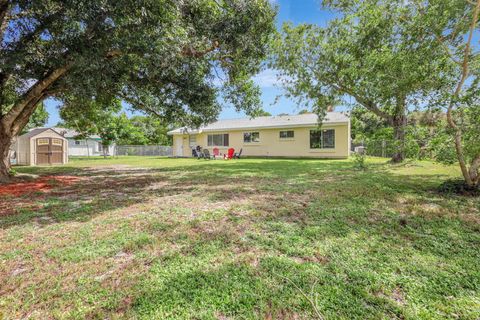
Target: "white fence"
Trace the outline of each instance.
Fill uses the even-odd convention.
[[[171,146],[151,145],[117,145],[115,149],[115,155],[122,156],[173,156],[173,150]]]

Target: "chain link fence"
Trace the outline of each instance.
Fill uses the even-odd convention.
[[[173,150],[171,146],[151,145],[119,145],[115,147],[115,155],[120,156],[173,156]]]
[[[356,142],[352,142],[352,152],[359,152],[363,149],[367,155],[377,157],[390,158],[398,151],[400,147],[397,141],[393,140],[372,140]],[[405,142],[405,153],[407,158],[420,159],[434,159],[434,151],[428,146],[428,142],[423,140],[415,140],[407,139]]]

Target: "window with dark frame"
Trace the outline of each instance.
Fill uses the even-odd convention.
[[[245,132],[244,135],[244,143],[258,142],[260,141],[259,136],[259,132]]]
[[[75,145],[80,145],[81,143],[81,141],[77,140],[74,141]]]
[[[331,149],[335,148],[335,130],[333,129],[326,129],[324,130],[311,130],[310,133],[310,148],[313,149]]]
[[[280,131],[279,136],[280,139],[283,139],[294,138],[294,132],[293,130],[290,130],[286,131]]]
[[[207,140],[207,145],[210,146],[229,146],[229,134],[209,134]]]
[[[196,135],[190,135],[189,138],[189,144],[190,148],[195,148],[197,144],[196,139]]]

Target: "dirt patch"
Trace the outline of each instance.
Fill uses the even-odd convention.
[[[43,192],[47,192],[53,188],[58,185],[64,186],[73,184],[86,178],[74,176],[46,176],[38,178],[32,181],[28,181],[11,183],[0,186],[0,195],[20,196],[28,193]]]
[[[375,295],[376,296],[380,298],[392,300],[396,302],[398,304],[402,306],[405,305],[406,302],[404,294],[400,288],[396,286],[390,294],[386,293],[382,290],[376,292]]]

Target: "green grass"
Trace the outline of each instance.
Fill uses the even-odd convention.
[[[17,167],[19,173],[38,175],[76,175],[83,179],[71,185],[57,184],[51,191],[14,197],[0,196],[0,203],[17,210],[12,214],[0,216],[0,312],[5,318],[112,319],[312,319],[320,317],[329,319],[478,319],[480,312],[480,199],[438,193],[435,188],[447,179],[459,177],[458,169],[426,162],[411,161],[401,165],[390,165],[381,159],[369,158],[367,171],[356,170],[351,160],[246,159],[231,161],[214,161],[149,157],[122,157],[114,159],[78,158],[61,167]]]

